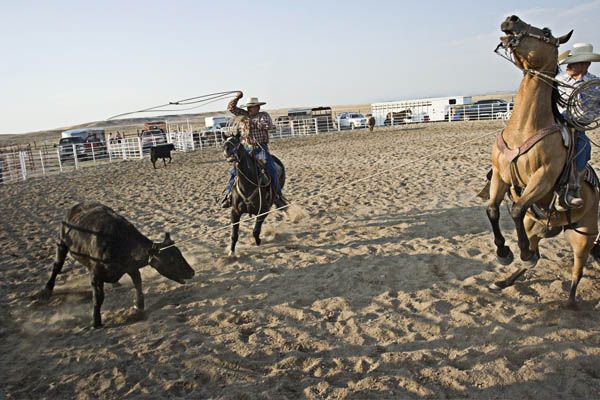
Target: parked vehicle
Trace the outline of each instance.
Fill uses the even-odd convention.
[[[144,128],[141,133],[148,131],[157,130],[161,131],[164,133],[168,132],[167,131],[167,125],[165,121],[150,121],[152,122],[148,122],[144,123]]]
[[[205,117],[205,126],[206,128],[210,128],[215,127],[215,128],[222,127],[226,126],[230,124],[232,120],[232,118],[227,116],[212,116],[210,117]]]
[[[468,111],[469,119],[491,119],[495,118],[496,114],[502,112],[506,112],[508,104],[505,100],[497,99],[488,99],[484,100],[480,100],[474,103],[473,104]]]
[[[490,99],[488,100],[481,100],[473,104],[461,106],[456,106],[451,109],[450,112],[451,121],[487,120],[496,119],[501,119],[505,116],[512,110],[513,104],[499,99]]]
[[[363,114],[357,113],[347,112],[339,113],[337,118],[340,129],[350,129],[367,128],[367,120]]]
[[[64,131],[60,134],[62,138],[69,138],[78,137],[85,141],[86,141],[90,138],[94,138],[94,142],[95,141],[105,142],[105,130],[101,128],[85,128],[81,129],[75,129]]]
[[[142,133],[141,138],[142,150],[146,150],[158,144],[162,144],[167,143],[166,135],[160,130],[150,130]]]
[[[77,136],[71,137],[66,137],[59,140],[58,148],[59,152],[60,161],[63,162],[74,159],[75,154],[79,160],[83,160],[86,156],[85,143],[81,137]]]

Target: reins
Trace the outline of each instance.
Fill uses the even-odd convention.
[[[553,76],[549,75],[550,71],[539,71],[522,67],[517,64],[512,57],[507,54],[513,53],[510,49],[505,47],[501,42],[494,51],[494,53],[508,61],[524,73],[540,78],[541,81],[553,88],[555,84],[563,87],[568,88],[575,89],[575,86],[568,84],[557,79]],[[500,53],[499,51],[500,47],[504,49],[504,54]]]

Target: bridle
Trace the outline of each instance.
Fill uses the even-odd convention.
[[[493,52],[508,61],[524,73],[540,78],[541,81],[553,87],[556,86],[560,86],[574,89],[575,87],[559,80],[555,78],[556,74],[556,71],[539,71],[522,67],[518,65],[514,59],[514,51],[525,37],[530,37],[548,44],[554,45],[557,49],[560,45],[560,39],[552,37],[550,29],[546,28],[542,28],[543,36],[530,32],[531,25],[526,23],[527,29],[518,33],[512,33],[505,42],[503,39],[497,46]],[[500,53],[500,49],[504,49],[504,53]]]
[[[224,143],[227,147],[232,149],[231,153],[228,150],[226,154],[228,158],[228,161],[236,163],[238,163],[241,161],[238,152],[241,145],[241,141],[236,144],[232,143],[231,138],[230,138]]]
[[[539,35],[531,32],[532,25],[519,21],[526,25],[526,29],[518,33],[514,33],[510,35],[509,39],[506,44],[506,47],[516,48],[520,43],[522,39],[526,37],[530,37],[539,40],[548,44],[551,44],[558,48],[560,45],[560,38],[556,38],[552,36],[551,30],[548,28],[542,28],[543,35]],[[505,45],[502,42],[501,45]]]

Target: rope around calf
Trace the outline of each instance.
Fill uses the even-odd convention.
[[[497,130],[487,132],[484,134],[460,143],[457,145],[434,152],[421,157],[414,161],[408,161],[384,170],[349,182],[327,190],[321,191],[315,194],[290,203],[286,206],[273,209],[255,216],[248,217],[241,219],[236,223],[232,223],[208,230],[200,234],[192,236],[187,239],[178,241],[178,244],[192,241],[202,236],[206,236],[224,230],[229,229],[244,222],[248,222],[277,211],[283,210],[291,205],[297,205],[307,201],[341,189],[388,173],[413,163],[432,158],[432,157],[446,153],[448,150],[468,144],[499,133],[503,129],[495,129]],[[176,243],[160,248],[159,251],[176,246]]]

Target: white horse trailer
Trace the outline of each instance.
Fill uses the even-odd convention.
[[[471,96],[453,96],[451,97],[431,98],[423,99],[373,103],[371,107],[373,115],[376,121],[376,125],[397,125],[418,122],[443,121],[448,120],[448,115],[451,107],[455,105],[460,105],[471,104]]]

